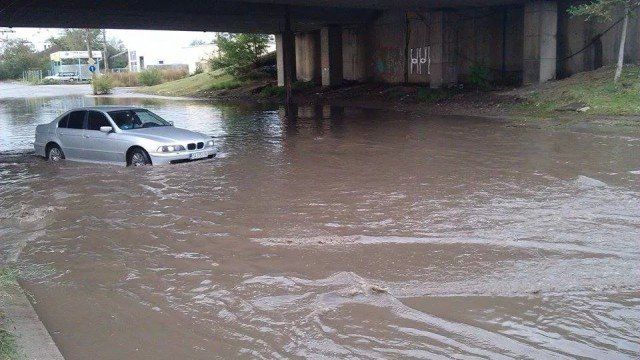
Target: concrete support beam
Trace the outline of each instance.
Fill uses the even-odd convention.
[[[343,80],[342,38],[341,29],[337,26],[331,26],[327,27],[323,27],[320,32],[322,77],[322,86],[333,86],[340,85]]]
[[[457,82],[457,71],[455,65],[455,29],[453,29],[456,23],[454,18],[455,14],[449,13],[445,11],[437,11],[430,14],[431,21],[430,46],[431,63],[430,70],[429,83],[431,88],[436,88],[453,85]]]
[[[288,82],[290,84],[296,81],[295,62],[295,38],[292,32],[285,32],[275,35],[276,41],[276,56],[277,70],[278,86],[286,86]]]
[[[533,0],[525,3],[524,20],[523,66],[523,84],[529,84],[539,82],[543,82],[555,78],[556,74],[556,65],[557,57],[556,50],[558,14],[556,1],[542,0]]]
[[[321,62],[320,39],[320,32],[318,31],[305,32],[307,33],[296,34],[295,41],[296,76],[299,81],[311,81],[321,84]]]

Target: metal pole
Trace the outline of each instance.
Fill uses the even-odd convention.
[[[103,62],[105,74],[109,71],[108,58],[107,46],[106,35],[106,29],[102,29],[103,52]]]
[[[91,42],[90,29],[86,29],[86,41],[87,45],[88,57],[89,59],[93,59],[91,47]],[[95,72],[91,72],[91,80],[93,92],[94,95],[97,95],[97,93],[94,80],[95,80]]]

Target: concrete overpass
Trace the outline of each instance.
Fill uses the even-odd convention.
[[[427,84],[436,87],[467,81],[475,68],[484,68],[494,80],[518,83],[537,82],[615,62],[617,47],[617,26],[602,35],[607,26],[568,17],[566,10],[572,0],[242,0],[206,1],[188,0],[176,1],[158,0],[154,1],[106,2],[34,0],[30,1],[8,1],[0,6],[0,26],[17,27],[75,27],[186,30],[275,33],[277,39],[279,84],[291,83],[296,80],[315,81],[327,86],[339,85],[344,81],[372,81]],[[640,58],[640,35],[637,16],[629,26],[627,62],[637,62]]]

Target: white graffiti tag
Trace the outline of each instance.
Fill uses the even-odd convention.
[[[426,46],[424,47],[414,48],[410,49],[410,65],[410,74],[414,74],[414,72],[419,75],[423,75],[423,67],[426,66],[426,74],[430,74],[430,66],[431,62],[430,55],[430,46]]]

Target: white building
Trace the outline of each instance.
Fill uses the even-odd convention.
[[[65,72],[72,72],[82,79],[91,78],[91,73],[89,70],[90,63],[88,51],[59,51],[50,54],[51,68],[51,74],[55,74]],[[92,51],[93,64],[96,68],[96,72],[100,73],[100,61],[102,58],[102,51]]]
[[[129,70],[135,72],[144,70],[150,67],[157,67],[176,68],[187,67],[189,73],[194,73],[200,64],[206,63],[210,59],[218,55],[218,50],[216,44],[206,44],[204,45],[197,45],[171,49],[157,49],[153,48],[147,49],[135,49],[129,50]]]

